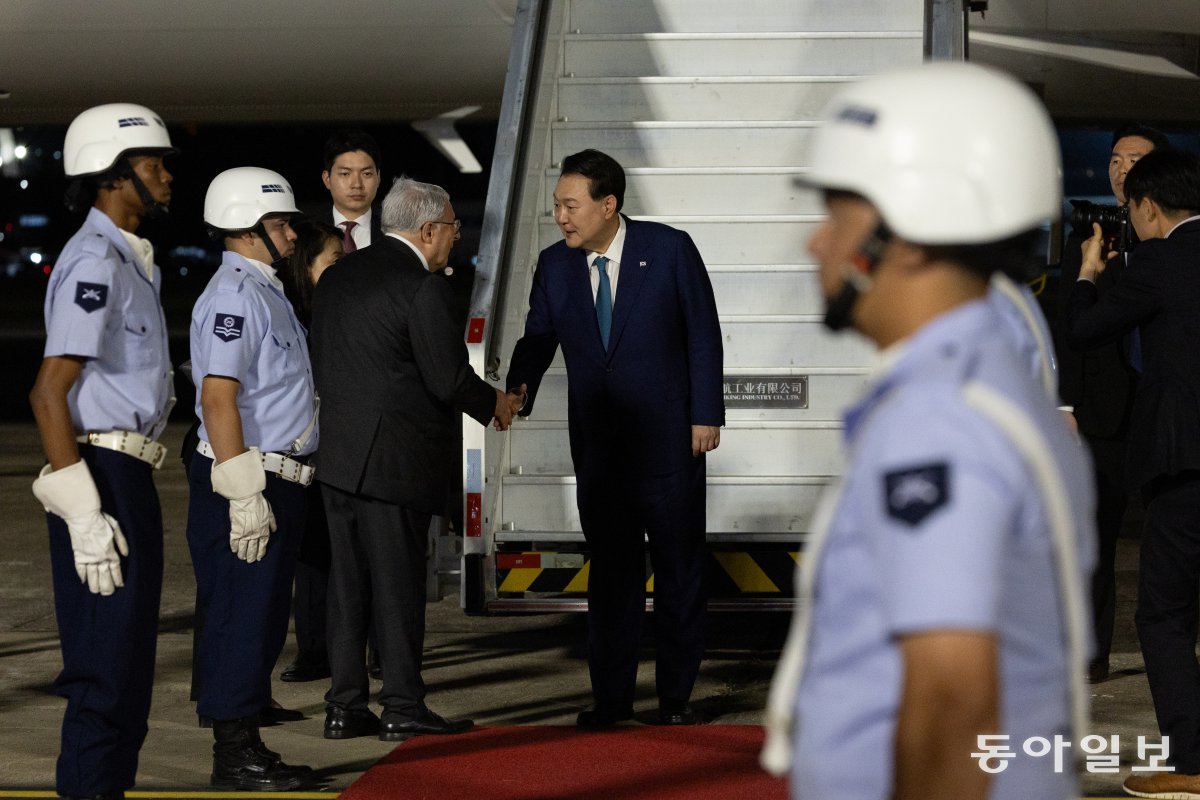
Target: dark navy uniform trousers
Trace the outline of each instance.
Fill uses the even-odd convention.
[[[69,534],[65,522],[54,514],[47,514],[56,612],[64,666],[54,685],[56,693],[67,699],[58,761],[56,789],[64,796],[89,796],[122,791],[134,786],[140,748],[146,736],[153,681],[163,568],[163,529],[161,512],[150,465],[125,454],[82,444],[79,448],[97,487],[103,511],[115,517],[129,546],[129,556],[120,559],[124,585],[107,598],[91,592],[76,572]]]
[[[196,453],[189,466],[189,508],[187,537],[197,583],[197,605],[205,619],[193,661],[199,685],[197,714],[221,721],[253,716],[271,703],[271,673],[285,642],[290,614],[292,584],[305,515],[305,487],[268,474],[264,495],[272,509],[277,525],[263,559],[253,563],[242,562],[230,549],[229,502],[211,489],[212,459]]]

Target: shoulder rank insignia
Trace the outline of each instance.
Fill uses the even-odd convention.
[[[890,516],[912,526],[918,525],[939,508],[945,505],[949,499],[948,481],[949,467],[946,463],[940,462],[887,473],[884,477],[887,511]]]
[[[218,313],[215,317],[213,332],[220,339],[227,342],[240,338],[242,335],[244,324],[244,318],[240,316]]]
[[[78,281],[76,287],[74,302],[86,312],[90,313],[105,306],[109,287],[105,285]]]

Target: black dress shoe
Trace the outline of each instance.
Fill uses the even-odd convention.
[[[701,720],[691,707],[686,704],[682,706],[660,706],[657,724],[669,726],[697,725]]]
[[[620,705],[599,704],[579,712],[576,721],[577,726],[583,728],[599,728],[610,727],[620,722],[629,720],[633,718],[633,712],[632,705]]]
[[[424,709],[416,719],[385,720],[380,724],[379,739],[383,741],[402,741],[412,735],[447,735],[463,733],[471,729],[475,723],[469,719],[446,719],[428,709]]]
[[[1089,665],[1087,675],[1088,683],[1093,684],[1102,683],[1108,679],[1110,674],[1110,666],[1107,658],[1100,658],[1092,661]]]
[[[281,681],[288,682],[307,682],[329,678],[332,674],[326,652],[312,653],[301,651],[295,661],[284,669],[279,676]]]
[[[368,709],[343,709],[331,706],[327,711],[323,736],[327,739],[347,739],[378,734],[380,727],[380,722],[378,717]]]
[[[283,708],[273,700],[271,704],[260,711],[259,718],[261,726],[271,726],[280,724],[286,722],[304,721],[306,717],[303,711]]]

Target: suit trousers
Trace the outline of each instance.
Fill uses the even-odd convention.
[[[189,505],[187,537],[197,584],[197,605],[204,619],[194,663],[195,680],[199,686],[197,713],[220,722],[255,715],[271,703],[271,674],[286,639],[293,577],[305,515],[305,487],[268,474],[264,496],[270,505],[277,525],[263,559],[248,564],[230,550],[229,502],[211,489],[211,459],[197,453],[189,467]]]
[[[581,477],[578,488],[580,519],[590,553],[588,588],[588,657],[593,696],[598,704],[626,705],[634,699],[647,581],[645,558],[647,541],[654,583],[654,629],[657,646],[656,687],[661,706],[682,705],[689,700],[703,655],[706,611],[705,460],[701,455],[684,468],[665,475],[634,478],[617,466]]]
[[[149,464],[114,451],[83,445],[78,449],[96,484],[103,511],[115,517],[127,542],[130,555],[120,558],[124,586],[107,597],[92,593],[77,575],[67,526],[59,516],[47,514],[56,617],[64,666],[54,683],[55,693],[67,700],[55,786],[59,794],[79,797],[120,792],[135,785],[139,751],[145,739],[152,692],[163,569],[163,530],[160,506]]]
[[[1141,544],[1138,604],[1135,619],[1160,732],[1170,738],[1170,762],[1180,774],[1200,774],[1200,667],[1195,654],[1200,586],[1200,474],[1193,473],[1185,479],[1175,481],[1157,491],[1148,504]]]
[[[1097,500],[1096,521],[1098,536],[1098,556],[1092,582],[1092,606],[1096,645],[1094,660],[1105,661],[1110,657],[1113,637],[1116,603],[1116,581],[1115,570],[1116,548],[1128,501],[1128,495],[1125,483],[1125,466],[1126,444],[1124,439],[1105,439],[1085,437],[1092,456]]]
[[[425,630],[427,541],[431,515],[388,502],[346,492],[324,483],[322,487],[330,536],[331,566],[328,627],[332,684],[326,696],[327,706],[353,711],[368,708],[369,680],[364,658],[369,624],[373,624],[382,667],[383,685],[379,698],[385,721],[413,720],[424,710],[426,689],[421,676]]]
[[[299,652],[302,656],[324,654],[327,649],[327,600],[331,558],[328,527],[319,482],[315,482],[307,488],[307,515],[296,568],[294,602],[295,636]]]

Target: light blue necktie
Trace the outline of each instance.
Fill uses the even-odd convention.
[[[611,286],[606,269],[609,259],[604,256],[598,256],[594,262],[598,272],[599,280],[595,308],[602,344],[607,352],[612,320],[612,297]]]

